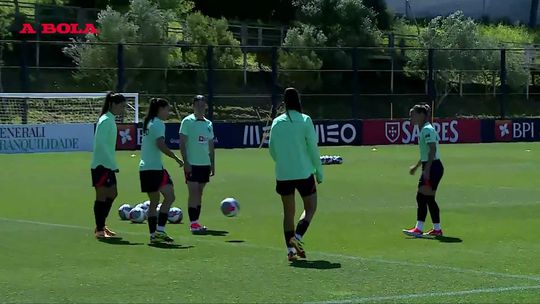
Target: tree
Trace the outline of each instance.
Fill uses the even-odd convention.
[[[436,72],[436,83],[437,91],[441,93],[437,104],[441,104],[451,91],[456,89],[459,83],[474,83],[490,85],[493,79],[493,71],[499,70],[500,58],[498,50],[481,50],[485,49],[497,49],[497,42],[480,34],[476,23],[471,18],[466,18],[462,12],[458,11],[445,18],[439,16],[431,20],[427,28],[419,37],[420,47],[427,49],[434,49],[434,64]],[[427,51],[409,51],[409,60],[406,67],[409,73],[425,79],[427,75],[424,71],[428,70],[428,56]],[[512,81],[508,84],[514,89],[523,86],[526,82],[527,75],[523,65],[523,60],[513,54],[509,54],[508,61],[509,77],[512,73]]]
[[[148,0],[132,0],[128,12],[124,14],[115,11],[109,7],[99,13],[97,23],[100,34],[96,35],[90,34],[85,37],[87,41],[93,43],[105,42],[122,43],[155,43],[164,44],[175,42],[166,36],[166,29],[173,16],[170,11],[162,10]],[[126,86],[138,90],[142,87],[150,91],[163,91],[161,79],[163,79],[164,71],[169,65],[171,49],[167,46],[125,45],[123,60],[125,68],[129,68]],[[64,48],[64,53],[71,57],[79,68],[74,76],[77,80],[85,82],[96,82],[94,86],[109,89],[114,88],[116,81],[116,71],[109,69],[117,66],[117,49],[116,44],[108,45],[97,44],[77,43]],[[148,70],[138,70],[133,68],[153,68]]]
[[[242,54],[239,41],[235,39],[232,33],[228,29],[229,27],[226,18],[216,19],[205,16],[198,12],[187,15],[184,37],[184,41],[189,45],[204,46],[210,45],[221,46],[214,49],[214,58],[217,67],[226,68],[230,68],[237,67]],[[190,50],[187,55],[187,63],[200,64],[207,61],[206,55],[207,49],[196,47]],[[224,46],[232,46],[230,47],[222,47]]]
[[[327,45],[334,46],[350,47],[361,46],[376,46],[380,41],[381,33],[376,26],[376,14],[372,9],[365,6],[361,0],[296,0],[295,4],[300,7],[300,12],[299,21],[303,23],[311,25],[320,30],[327,38]]]
[[[283,44],[284,49],[279,49],[279,70],[292,70],[279,73],[280,82],[290,86],[294,86],[301,90],[306,88],[313,89],[320,87],[321,83],[320,73],[311,71],[307,72],[296,72],[293,70],[317,70],[321,68],[323,64],[322,60],[313,49],[302,49],[302,47],[319,47],[324,45],[326,41],[325,35],[320,31],[309,25],[302,24],[289,30]]]
[[[392,23],[393,16],[388,12],[387,7],[386,0],[362,0],[365,6],[372,9],[376,14],[377,27],[381,30],[388,30],[392,29]]]
[[[206,53],[206,47],[188,47],[192,45],[225,45],[238,47],[216,48],[214,56],[216,67],[229,68],[239,66],[241,59],[241,53],[238,42],[228,30],[228,25],[225,19],[214,19],[204,16],[199,13],[189,13],[184,21],[186,25],[182,37],[188,46],[183,48],[173,46],[177,42],[175,37],[168,36],[166,29],[172,21],[178,20],[178,14],[183,13],[191,6],[186,3],[191,1],[182,1],[185,5],[181,11],[162,8],[157,4],[167,6],[173,1],[159,0],[131,0],[129,10],[125,13],[118,12],[109,7],[99,13],[97,23],[100,31],[99,35],[86,35],[86,41],[93,43],[106,42],[112,45],[75,43],[64,49],[65,53],[72,58],[79,68],[75,74],[75,78],[83,83],[91,82],[94,87],[105,89],[114,88],[117,80],[116,71],[110,68],[117,67],[117,48],[116,43],[138,43],[124,45],[123,63],[126,69],[126,89],[138,91],[142,90],[155,93],[163,93],[167,92],[169,84],[167,80],[172,72],[175,82],[174,86],[184,86],[176,82],[183,76],[193,80],[188,71],[168,71],[170,67],[203,66],[207,62]],[[199,80],[203,81],[205,73],[196,73],[201,76]],[[189,83],[189,89],[198,84]]]

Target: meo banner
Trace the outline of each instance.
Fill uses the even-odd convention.
[[[87,151],[92,151],[93,145],[93,140],[94,124],[90,123],[86,124],[49,124],[27,125],[0,125],[0,153],[24,153],[47,152]]]
[[[418,126],[413,126],[409,120],[365,120],[363,123],[363,145],[370,145],[399,144],[410,144],[417,143],[420,130]],[[432,123],[439,136],[441,143],[477,143],[481,142],[481,121],[477,119],[437,119]]]

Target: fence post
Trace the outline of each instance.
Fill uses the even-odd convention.
[[[352,118],[356,118],[358,117],[359,109],[359,104],[358,106],[359,100],[359,93],[358,82],[359,78],[358,67],[358,48],[354,47],[352,50],[352,60],[353,78],[353,82],[352,86],[353,94],[351,109],[351,112],[353,116]]]
[[[429,49],[428,52],[428,93],[429,101],[430,103],[434,103],[437,97],[437,94],[435,84],[435,77],[434,56],[434,49]],[[435,111],[435,109],[432,109],[433,114]]]
[[[272,52],[271,59],[271,66],[272,88],[272,93],[271,98],[272,106],[271,117],[273,118],[276,116],[278,103],[279,102],[278,81],[278,51],[277,47],[272,47],[271,52]]]
[[[508,89],[507,86],[507,77],[506,56],[506,49],[501,49],[500,58],[500,74],[501,88],[501,92],[499,100],[500,104],[500,119],[504,119],[506,115],[505,110],[505,101]]]
[[[119,92],[123,92],[125,88],[124,61],[124,48],[122,43],[117,44],[117,84],[116,91]]]
[[[214,104],[214,58],[213,53],[214,49],[212,45],[208,45],[207,50],[207,88],[208,94],[207,98],[208,106],[208,116],[209,120],[213,120]]]
[[[21,80],[21,92],[25,92],[25,93],[29,91],[29,74],[27,60],[27,54],[28,44],[26,41],[22,41],[21,45],[20,58],[20,62],[21,70],[20,74]],[[22,104],[22,114],[21,118],[22,124],[28,124],[28,100],[25,98]]]

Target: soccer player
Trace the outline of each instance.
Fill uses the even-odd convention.
[[[166,99],[158,98],[152,98],[150,101],[150,106],[143,125],[143,134],[141,150],[141,158],[139,166],[140,170],[140,177],[141,191],[148,194],[150,205],[148,211],[148,223],[150,235],[150,243],[165,242],[170,243],[175,240],[165,233],[165,226],[167,222],[169,210],[175,199],[173,183],[170,176],[163,166],[161,155],[162,153],[175,160],[181,168],[184,162],[174,154],[167,146],[165,140],[165,126],[164,122],[168,119],[170,107],[169,103]],[[160,192],[163,196],[163,200],[159,215],[157,215],[156,209],[160,199]]]
[[[116,233],[110,230],[106,225],[106,219],[112,206],[114,200],[117,196],[116,176],[115,173],[119,171],[116,161],[115,155],[117,136],[116,116],[122,115],[125,111],[126,101],[125,96],[111,92],[106,95],[100,116],[95,129],[93,156],[91,166],[92,184],[95,189],[96,197],[93,208],[95,219],[95,235],[97,239],[114,237]]]
[[[421,128],[419,137],[420,159],[417,164],[410,167],[410,174],[414,175],[417,169],[422,165],[422,173],[420,177],[416,199],[417,201],[417,222],[415,227],[411,229],[403,230],[406,235],[417,237],[425,236],[432,237],[443,236],[440,221],[440,213],[438,205],[435,199],[436,191],[444,173],[444,168],[440,159],[439,148],[439,139],[437,134],[429,119],[430,107],[427,105],[420,104],[414,106],[410,111],[411,122],[416,126]],[[429,209],[434,228],[423,234],[423,226]]]
[[[202,201],[202,197],[205,186],[209,181],[209,177],[215,175],[214,148],[214,135],[212,123],[203,116],[208,106],[203,95],[198,95],[193,98],[193,109],[194,113],[186,117],[182,120],[179,132],[180,134],[180,149],[184,164],[184,170],[188,192],[188,212],[190,220],[190,229],[193,234],[199,234],[207,232],[207,228],[199,223]]]
[[[316,210],[317,204],[316,183],[323,182],[323,172],[313,122],[308,115],[303,114],[299,94],[295,88],[287,88],[284,92],[284,101],[286,112],[274,119],[270,130],[269,147],[270,153],[275,163],[276,185],[276,192],[281,195],[284,211],[283,225],[285,241],[288,252],[288,261],[295,261],[298,257],[305,258],[306,256],[302,239],[308,228]],[[294,225],[295,209],[295,190],[299,191],[304,204],[304,210],[295,229]]]

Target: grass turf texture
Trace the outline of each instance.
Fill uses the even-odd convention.
[[[266,150],[217,150],[217,173],[206,190],[201,221],[212,229],[229,232],[203,236],[190,236],[186,224],[168,225],[167,230],[181,246],[166,249],[147,246],[147,226],[120,221],[116,210],[121,203],[138,203],[147,199],[139,190],[138,157],[130,157],[131,152],[117,153],[121,170],[118,176],[119,194],[107,223],[123,237],[122,241],[114,243],[97,242],[93,236],[93,190],[90,186],[90,153],[68,153],[21,155],[0,155],[3,173],[0,177],[2,200],[0,227],[3,235],[1,245],[0,299],[4,302],[80,302],[95,303],[160,302],[322,302],[326,301],[363,302],[529,302],[540,302],[540,233],[540,187],[540,143],[520,143],[516,144],[442,145],[442,154],[446,172],[438,196],[446,241],[406,238],[399,230],[413,226],[415,219],[415,192],[418,176],[408,176],[408,168],[418,157],[417,146],[384,146],[373,152],[370,147],[321,148],[321,154],[341,154],[345,161],[343,165],[325,166],[326,181],[319,188],[319,204],[318,213],[305,238],[309,262],[290,265],[286,260],[281,225],[281,203],[274,191],[273,164]],[[183,208],[187,220],[186,191],[181,174],[168,159],[166,165],[176,184],[177,201],[174,205]],[[220,213],[219,202],[229,195],[237,198],[241,205],[240,217],[227,218]]]

